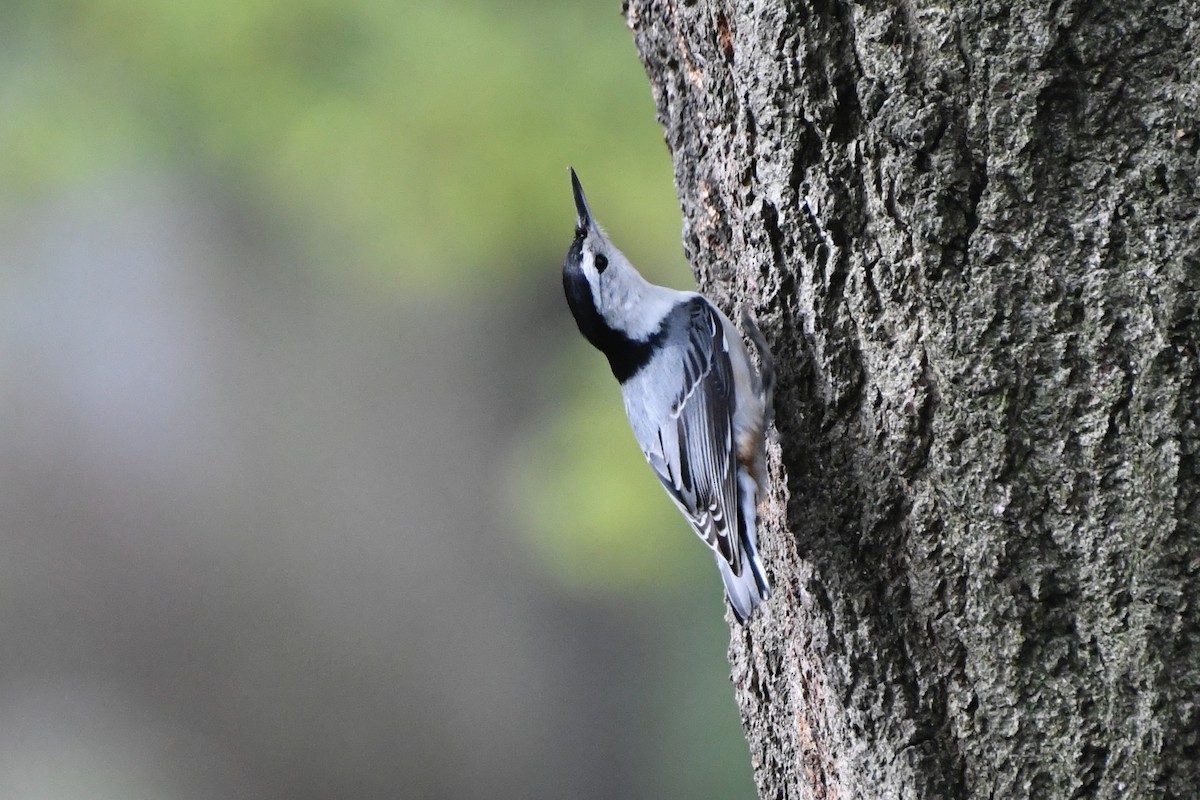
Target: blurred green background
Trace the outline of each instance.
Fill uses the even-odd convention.
[[[709,555],[682,523],[637,452],[604,360],[578,337],[561,296],[560,264],[573,232],[567,164],[577,167],[598,217],[650,279],[687,287],[671,173],[645,78],[616,3],[275,0],[27,2],[0,3],[0,620],[0,796],[53,798],[560,797],[734,798],[755,796],[728,677],[720,584]]]

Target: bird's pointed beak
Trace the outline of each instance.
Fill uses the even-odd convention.
[[[574,198],[577,214],[576,231],[577,235],[584,235],[593,225],[592,218],[582,186],[573,168],[569,168],[571,177]]]

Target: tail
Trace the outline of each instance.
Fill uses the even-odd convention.
[[[743,469],[738,469],[738,530],[741,560],[740,574],[735,575],[730,564],[718,553],[716,560],[725,588],[725,592],[738,624],[744,624],[754,609],[770,597],[770,588],[757,549],[756,527],[757,523],[756,497],[757,486],[753,478]]]

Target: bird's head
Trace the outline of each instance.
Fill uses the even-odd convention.
[[[644,322],[640,318],[642,298],[651,287],[607,237],[595,221],[576,173],[570,170],[576,212],[575,235],[563,265],[564,289],[568,303],[582,333],[594,345],[604,351],[606,341],[614,334],[638,338],[643,332]]]

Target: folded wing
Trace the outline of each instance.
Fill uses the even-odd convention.
[[[658,427],[657,436],[642,443],[645,456],[672,498],[700,537],[728,564],[734,575],[740,575],[743,568],[742,545],[739,529],[736,466],[733,444],[733,407],[734,380],[724,327],[715,310],[700,299],[687,305],[687,316],[671,346],[682,347],[682,377],[665,422]]]

